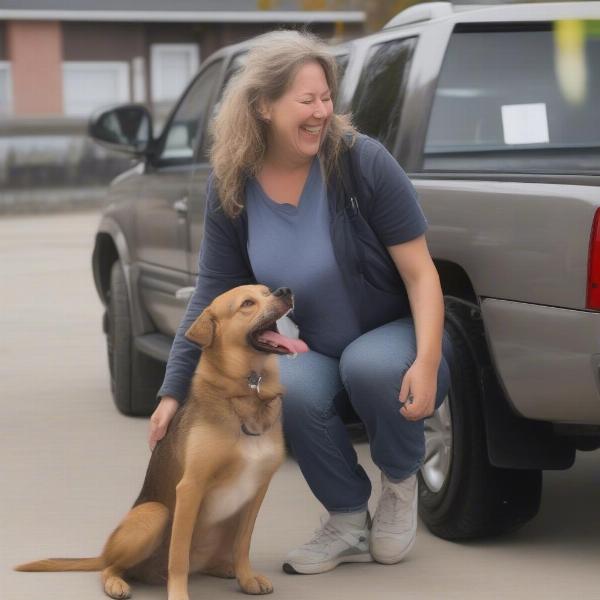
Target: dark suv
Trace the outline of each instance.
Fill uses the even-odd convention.
[[[531,519],[539,508],[543,470],[569,468],[577,450],[600,447],[600,150],[600,2],[464,7],[439,2],[417,5],[399,14],[381,31],[334,49],[344,73],[337,110],[352,112],[358,129],[382,141],[410,175],[430,224],[427,236],[446,297],[446,327],[455,344],[450,395],[427,425],[427,453],[420,477],[420,515],[433,533],[452,540],[509,531]],[[208,173],[206,128],[228,80],[241,63],[251,42],[220,50],[206,62],[174,110],[161,135],[153,140],[150,116],[142,106],[125,106],[97,115],[89,127],[97,140],[140,157],[140,163],[114,181],[96,239],[93,261],[96,284],[107,309],[104,321],[115,402],[125,414],[147,414],[153,409],[169,348],[195,281]]]

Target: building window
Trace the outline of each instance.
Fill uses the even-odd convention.
[[[64,62],[63,67],[63,82],[64,114],[72,116],[87,116],[94,110],[105,105],[130,102],[129,66],[127,62]]]
[[[12,113],[12,94],[11,77],[10,62],[0,61],[0,116],[6,116]]]
[[[197,44],[154,44],[151,48],[151,86],[153,102],[165,102],[172,101],[178,98],[196,73],[199,65],[199,50]]]

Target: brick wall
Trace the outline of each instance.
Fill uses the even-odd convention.
[[[27,22],[11,21],[6,24],[6,44],[7,58],[11,61],[13,100],[13,115],[62,115],[62,35],[60,22]]]

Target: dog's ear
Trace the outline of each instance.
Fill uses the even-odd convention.
[[[197,343],[203,348],[208,348],[213,341],[216,327],[216,322],[213,313],[207,307],[188,329],[184,335],[187,339]]]

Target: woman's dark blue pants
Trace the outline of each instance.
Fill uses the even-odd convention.
[[[403,480],[418,471],[423,461],[425,452],[424,421],[407,421],[400,412],[399,394],[404,374],[416,359],[416,343],[414,325],[410,317],[388,323],[361,336],[346,347],[339,360],[311,351],[299,355],[293,361],[283,357],[279,360],[281,380],[286,389],[283,404],[283,420],[285,436],[305,478],[315,496],[331,512],[353,512],[365,510],[371,493],[371,482],[360,464],[342,417],[351,405],[366,427],[373,461],[393,482]],[[450,380],[449,365],[452,350],[446,333],[443,340],[443,355],[437,377],[436,408],[442,403],[448,392]]]

